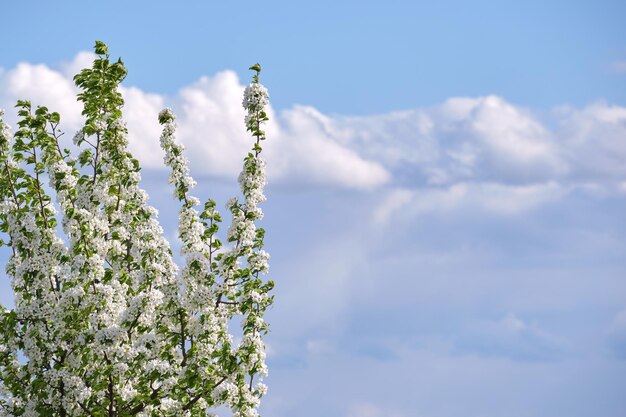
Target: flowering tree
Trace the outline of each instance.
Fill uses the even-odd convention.
[[[239,178],[243,197],[230,199],[226,207],[233,216],[224,247],[216,235],[222,218],[210,198],[199,211],[199,201],[189,193],[194,186],[182,146],[175,141],[175,115],[167,108],[158,115],[163,131],[160,141],[176,199],[181,203],[178,228],[185,263],[179,270],[156,217],[156,210],[147,204],[147,195],[139,186],[139,162],[127,151],[127,130],[122,118],[123,99],[117,88],[127,73],[121,60],[110,61],[107,45],[96,41],[93,67],[82,70],[74,79],[81,91],[77,96],[84,106],[85,124],[73,139],[82,150],[76,159],[60,145],[60,114],[18,100],[18,130],[12,135],[0,116],[0,228],[12,253],[6,268],[15,296],[15,309],[0,312],[0,416],[205,416],[221,405],[230,408],[235,416],[256,416],[260,398],[267,390],[261,380],[267,373],[262,335],[268,331],[262,315],[274,299],[268,295],[274,284],[260,278],[268,269],[268,255],[263,249],[264,230],[254,224],[264,216],[258,205],[264,200],[264,162],[260,157],[268,95],[258,78],[260,66],[255,64],[253,82],[245,89],[243,105],[247,111],[245,124],[253,139]],[[58,235],[57,218],[61,218],[67,245]],[[56,205],[48,194],[51,190],[56,196]]]

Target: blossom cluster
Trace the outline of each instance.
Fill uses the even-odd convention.
[[[9,416],[192,416],[212,414],[220,406],[228,406],[235,416],[254,417],[267,388],[261,381],[267,373],[263,336],[268,330],[262,315],[271,304],[273,283],[261,277],[268,271],[269,255],[263,249],[264,230],[256,224],[263,216],[265,165],[260,156],[268,94],[258,81],[259,68],[244,96],[245,124],[255,140],[239,178],[243,200],[231,199],[226,206],[232,217],[224,246],[217,236],[222,219],[213,200],[208,199],[200,211],[200,201],[190,194],[196,182],[191,178],[183,147],[175,140],[175,115],[167,108],[158,115],[163,128],[161,143],[176,199],[181,203],[178,230],[185,264],[178,268],[146,193],[140,187],[140,166],[127,150],[128,138],[121,110],[124,102],[117,88],[127,73],[121,60],[111,62],[106,45],[97,41],[95,62],[75,77],[86,121],[73,140],[83,149],[76,159],[60,145],[60,115],[26,101],[18,102],[19,128],[13,135],[0,114],[0,228],[12,253],[6,269],[15,295],[15,308],[9,311],[0,306],[0,417]],[[58,217],[66,240],[59,237]],[[57,201],[47,195],[52,189]]]

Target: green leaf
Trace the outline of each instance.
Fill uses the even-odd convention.
[[[96,40],[94,48],[95,49],[95,53],[98,55],[108,55],[108,48],[106,44],[104,42]]]
[[[165,109],[159,113],[159,118],[158,116],[159,123],[163,125],[164,124],[171,122],[173,122],[175,118],[173,114],[169,109]]]

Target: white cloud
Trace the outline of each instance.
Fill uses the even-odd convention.
[[[553,201],[557,201],[568,192],[568,188],[561,186],[554,182],[525,185],[513,185],[485,182],[461,182],[445,187],[432,187],[417,189],[398,188],[390,190],[373,212],[372,220],[379,224],[384,224],[392,218],[399,218],[410,219],[420,214],[427,213],[443,213],[461,211],[479,211],[508,216],[522,214]]]
[[[581,109],[563,107],[555,110],[560,127],[559,131],[561,146],[571,168],[570,181],[590,181],[603,183],[623,181],[626,176],[626,108],[612,105],[602,102],[598,102]]]
[[[353,188],[371,188],[387,183],[391,178],[390,173],[378,162],[374,162],[372,158],[359,156],[357,152],[341,144],[324,123],[330,121],[312,107],[297,106],[282,113],[279,120],[284,123],[284,129],[278,132],[278,136],[270,147],[270,156],[283,175],[295,175],[294,179],[301,183],[333,184]],[[284,151],[293,158],[283,158]]]
[[[481,176],[490,177],[495,177],[505,181],[518,182],[531,182],[557,178],[564,171],[563,162],[549,132],[529,114],[505,102],[499,97],[490,96],[476,100],[475,105],[465,113],[463,118],[453,126],[457,128],[462,127],[466,131],[477,150],[471,160],[483,162],[480,170],[486,171]],[[443,106],[455,106],[454,100],[450,100]]]
[[[91,68],[93,62],[96,56],[93,52],[81,51],[74,57],[71,61],[63,62],[59,65],[59,69],[62,74],[67,78],[71,79],[83,69],[86,68]]]
[[[163,166],[163,154],[159,145],[159,139],[161,132],[161,127],[158,122],[158,114],[165,106],[165,100],[161,95],[146,93],[139,89],[134,87],[125,87],[121,89],[125,101],[124,112],[124,117],[127,123],[129,135],[129,143],[130,151],[142,162],[142,166],[152,168],[159,168]]]
[[[468,180],[477,181],[495,181],[511,183],[527,183],[557,179],[566,172],[566,167],[552,133],[541,124],[528,112],[514,106],[495,96],[477,98],[453,98],[436,107],[389,113],[385,115],[347,118],[336,118],[333,127],[337,141],[349,145],[363,155],[380,161],[386,167],[402,177],[405,182],[413,184],[442,185]]]
[[[560,107],[547,114],[537,114],[511,104],[496,96],[474,98],[452,98],[437,106],[375,116],[326,118],[324,122],[325,130],[337,142],[347,146],[365,158],[379,162],[394,175],[394,182],[413,188],[451,185],[466,182],[480,182],[519,185],[550,183],[570,184],[597,183],[608,187],[626,178],[626,108],[601,102],[592,104],[581,109]]]
[[[179,137],[188,150],[187,154],[196,173],[232,177],[238,175],[242,160],[253,142],[243,126],[244,110],[241,106],[243,87],[234,71],[223,71],[211,77],[203,77],[193,84],[181,89],[176,96],[169,98],[132,87],[123,87],[121,90],[126,102],[124,110],[129,129],[130,148],[145,167],[158,168],[162,166],[162,155],[158,142],[160,130],[157,120],[158,112],[168,104],[178,113]],[[271,139],[266,145],[270,179],[280,182],[364,189],[380,186],[391,179],[390,173],[378,162],[365,159],[349,148],[339,143],[324,129],[313,109],[305,107],[296,107],[277,115],[269,108],[270,122],[266,128]],[[80,127],[81,107],[75,97],[77,91],[72,80],[72,75],[91,63],[94,54],[81,52],[71,62],[63,63],[58,71],[47,66],[21,63],[16,68],[0,72],[0,107],[11,108],[17,99],[28,98],[36,105],[41,104],[61,113],[67,131],[73,132]]]
[[[326,115],[309,106],[295,106],[276,114],[270,107],[269,139],[265,145],[270,181],[304,185],[370,189],[391,183],[397,188],[415,189],[426,188],[420,195],[428,201],[454,205],[456,201],[483,199],[482,205],[503,212],[515,212],[541,202],[544,190],[572,184],[609,186],[618,191],[626,176],[626,108],[596,103],[581,109],[561,107],[544,116],[544,121],[530,111],[511,104],[496,95],[476,98],[452,98],[437,106],[370,116],[351,117]],[[171,97],[146,92],[136,87],[121,88],[126,100],[125,113],[129,128],[131,148],[147,168],[162,167],[161,151],[158,146],[160,128],[156,119],[159,110],[168,104],[178,113],[179,139],[186,145],[194,173],[235,177],[251,141],[243,125],[244,111],[240,103],[244,87],[233,71],[223,71],[211,77],[203,77]],[[59,71],[44,65],[21,63],[14,68],[0,71],[0,106],[11,107],[16,98],[29,98],[62,113],[68,132],[80,127],[80,103],[76,102],[72,74],[89,64],[94,54],[81,52],[70,62],[61,64]],[[509,195],[513,197],[515,204],[506,201]]]
[[[18,99],[30,100],[35,105],[45,105],[52,111],[56,111],[60,113],[66,129],[76,129],[80,124],[81,105],[76,100],[76,90],[72,80],[61,73],[41,64],[35,65],[27,63],[20,63],[14,68],[0,73],[0,106],[7,109],[7,118],[11,117],[14,112],[10,111]]]
[[[241,106],[241,99],[244,87],[240,83],[235,73],[230,71],[223,71],[212,77],[203,77],[192,85],[182,89],[175,101],[174,107],[178,114],[179,133],[180,139],[188,149],[187,155],[195,166],[209,173],[220,175],[235,175],[238,171],[242,157],[246,154],[249,144],[248,136],[243,125],[244,115],[244,110]]]

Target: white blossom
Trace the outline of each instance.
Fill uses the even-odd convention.
[[[245,122],[254,140],[251,153],[245,158],[239,180],[242,197],[229,200],[226,206],[232,217],[223,248],[217,234],[222,217],[211,199],[203,206],[191,193],[196,184],[191,176],[183,146],[175,141],[175,115],[167,108],[158,115],[163,128],[160,141],[175,197],[181,203],[178,225],[184,263],[179,269],[146,193],[138,186],[141,179],[138,164],[128,152],[127,125],[121,116],[122,100],[116,86],[124,76],[122,63],[109,60],[104,44],[96,43],[96,64],[76,77],[87,123],[74,135],[75,144],[91,151],[74,160],[61,151],[56,133],[49,128],[59,119],[46,109],[32,109],[30,102],[17,103],[27,117],[40,118],[13,136],[0,114],[0,223],[9,236],[12,253],[6,268],[15,296],[15,309],[0,309],[0,327],[4,331],[0,346],[0,416],[101,415],[133,410],[134,415],[192,416],[225,405],[237,416],[253,417],[267,388],[261,381],[267,373],[262,335],[268,329],[262,314],[273,299],[267,293],[272,287],[259,276],[268,271],[269,254],[263,250],[263,232],[257,224],[263,217],[265,163],[260,157],[268,92],[256,79],[244,92]],[[36,162],[19,158],[31,145]],[[230,325],[244,326],[236,344]],[[57,236],[56,220],[60,218],[65,240]],[[56,203],[45,194],[51,190],[55,193]],[[46,178],[49,189],[44,189],[41,178]]]

